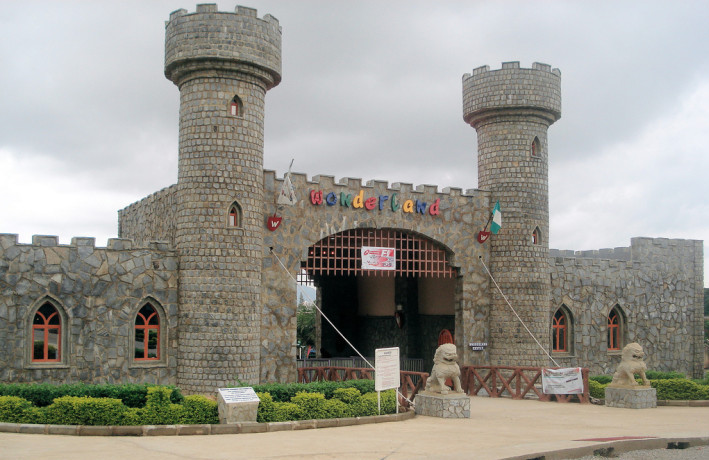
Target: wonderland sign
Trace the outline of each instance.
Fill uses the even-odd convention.
[[[310,201],[312,205],[318,206],[322,205],[329,206],[334,206],[338,205],[342,207],[358,209],[364,209],[368,211],[372,211],[377,209],[381,211],[388,207],[393,212],[416,213],[424,215],[428,213],[433,216],[439,215],[440,198],[439,198],[429,205],[428,203],[420,200],[413,200],[409,199],[402,201],[396,192],[390,195],[380,195],[364,198],[364,190],[360,190],[356,196],[342,192],[338,195],[334,192],[330,192],[326,194],[321,190],[316,190],[312,189],[310,192]]]

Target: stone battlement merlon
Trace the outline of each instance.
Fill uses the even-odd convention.
[[[535,62],[531,68],[521,68],[518,61],[504,62],[500,70],[491,70],[487,65],[475,68],[471,74],[465,74],[462,79],[463,93],[463,117],[466,122],[474,126],[481,121],[492,116],[507,115],[536,116],[543,118],[550,124],[561,118],[561,72],[547,64]]]
[[[95,247],[95,237],[72,237],[70,244],[59,244],[59,238],[55,235],[32,235],[32,243],[18,243],[19,234],[0,233],[0,249],[5,251],[12,246],[22,247],[48,248],[52,247],[75,248],[90,248],[96,250],[106,250],[123,251],[146,250],[162,252],[174,252],[174,249],[170,248],[169,243],[162,241],[151,241],[146,245],[136,245],[132,239],[114,238],[109,238],[106,247]]]
[[[198,4],[195,13],[190,13],[183,9],[174,11],[165,25],[166,30],[165,53],[165,76],[178,85],[195,75],[218,68],[223,72],[249,73],[263,82],[268,90],[281,82],[281,28],[277,18],[267,14],[261,20],[257,16],[257,10],[237,5],[234,12],[219,12],[216,4]]]
[[[318,185],[323,188],[331,188],[335,189],[339,188],[358,189],[377,189],[400,193],[427,194],[443,197],[450,196],[476,197],[485,192],[478,189],[466,189],[464,192],[462,188],[454,187],[446,187],[439,191],[437,185],[423,184],[415,186],[411,183],[397,182],[389,184],[389,181],[375,180],[369,180],[365,182],[360,178],[356,178],[344,177],[336,180],[335,176],[327,175],[314,175],[309,181],[306,173],[301,173],[291,172],[291,180],[296,189],[300,188],[296,184],[303,184],[307,188],[312,185]],[[272,170],[264,170],[264,184],[273,184],[273,190],[280,190],[284,179],[276,177],[276,171]],[[271,191],[269,185],[266,186],[267,191]]]
[[[550,258],[599,259],[629,261],[639,257],[643,248],[654,248],[665,249],[676,248],[682,246],[693,249],[699,246],[701,250],[702,241],[697,240],[661,238],[638,237],[632,237],[630,247],[605,248],[594,250],[569,250],[549,249]]]

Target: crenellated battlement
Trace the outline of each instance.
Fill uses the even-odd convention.
[[[464,120],[473,126],[490,117],[503,114],[542,117],[550,124],[559,119],[561,115],[561,88],[560,84],[561,72],[547,64],[535,62],[531,68],[521,68],[519,61],[502,63],[501,69],[492,71],[488,65],[475,68],[472,73],[463,75],[463,110]]]
[[[281,82],[281,29],[278,19],[268,14],[261,19],[257,18],[257,10],[237,5],[234,12],[219,12],[216,4],[202,4],[197,6],[194,14],[182,9],[172,12],[166,24],[165,63],[165,76],[179,86],[193,75],[199,75],[206,71],[240,72],[249,74],[264,82],[267,90]]]
[[[32,235],[32,243],[18,243],[19,234],[2,233],[0,236],[0,250],[5,252],[9,251],[11,247],[40,249],[45,248],[62,248],[87,249],[96,250],[125,251],[146,250],[173,253],[174,251],[167,242],[161,241],[152,241],[147,243],[147,245],[137,245],[132,239],[116,238],[109,238],[106,247],[95,247],[95,237],[73,237],[70,244],[59,244],[59,240],[58,236],[52,235]]]
[[[631,245],[627,247],[604,248],[595,250],[579,250],[581,251],[568,250],[550,249],[550,257],[564,259],[589,259],[612,260],[629,261],[633,260],[646,259],[652,254],[664,251],[669,251],[676,252],[681,249],[685,249],[691,252],[697,250],[701,251],[703,246],[702,241],[698,240],[659,238],[639,237],[631,238]]]
[[[315,188],[341,190],[356,190],[361,189],[384,192],[383,191],[431,196],[450,197],[476,197],[487,193],[478,189],[465,189],[454,187],[446,187],[439,191],[437,185],[422,184],[415,186],[411,183],[399,182],[389,183],[388,181],[374,180],[369,180],[365,182],[360,178],[343,177],[338,180],[332,175],[315,175],[309,180],[305,173],[291,173],[291,180],[295,187],[309,190]],[[270,170],[264,170],[264,183],[267,191],[280,190],[284,179],[276,177],[276,171]]]

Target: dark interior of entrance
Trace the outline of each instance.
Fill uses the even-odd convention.
[[[368,358],[373,357],[376,348],[399,347],[401,357],[407,360],[420,360],[422,368],[409,370],[425,370],[431,366],[433,355],[442,337],[449,337],[455,334],[455,315],[457,271],[449,265],[446,251],[432,241],[401,231],[389,229],[357,229],[329,236],[310,248],[308,261],[303,264],[303,268],[318,289],[319,304],[324,314],[361,354]],[[326,320],[320,318],[317,356],[323,358],[352,357],[358,355]],[[396,270],[363,270],[361,266],[361,246],[396,248]]]

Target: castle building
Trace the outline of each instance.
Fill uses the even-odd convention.
[[[613,372],[625,344],[636,341],[646,349],[648,368],[702,375],[703,241],[633,238],[629,247],[580,252],[549,250],[548,159],[547,129],[561,116],[560,70],[538,63],[524,69],[516,62],[503,63],[498,71],[482,66],[463,76],[463,120],[478,132],[478,189],[444,188],[348,178],[290,175],[298,200],[293,206],[276,204],[286,180],[263,168],[265,99],[267,91],[281,83],[281,28],[276,18],[239,5],[234,12],[220,12],[212,3],[173,12],[166,23],[165,76],[179,88],[180,100],[178,182],[118,211],[118,236],[104,248],[95,247],[94,238],[73,238],[70,245],[59,245],[56,237],[35,235],[31,244],[19,244],[15,234],[0,234],[0,382],[150,382],[177,385],[187,392],[206,392],[241,381],[251,383],[296,380],[296,278],[304,273],[315,282],[318,306],[363,354],[372,356],[376,348],[398,346],[403,357],[430,360],[441,336],[452,337],[464,364],[590,367],[592,375]],[[350,356],[354,350],[327,324],[322,325],[318,348],[333,356]],[[498,233],[487,233],[490,216],[498,203],[505,219]]]

